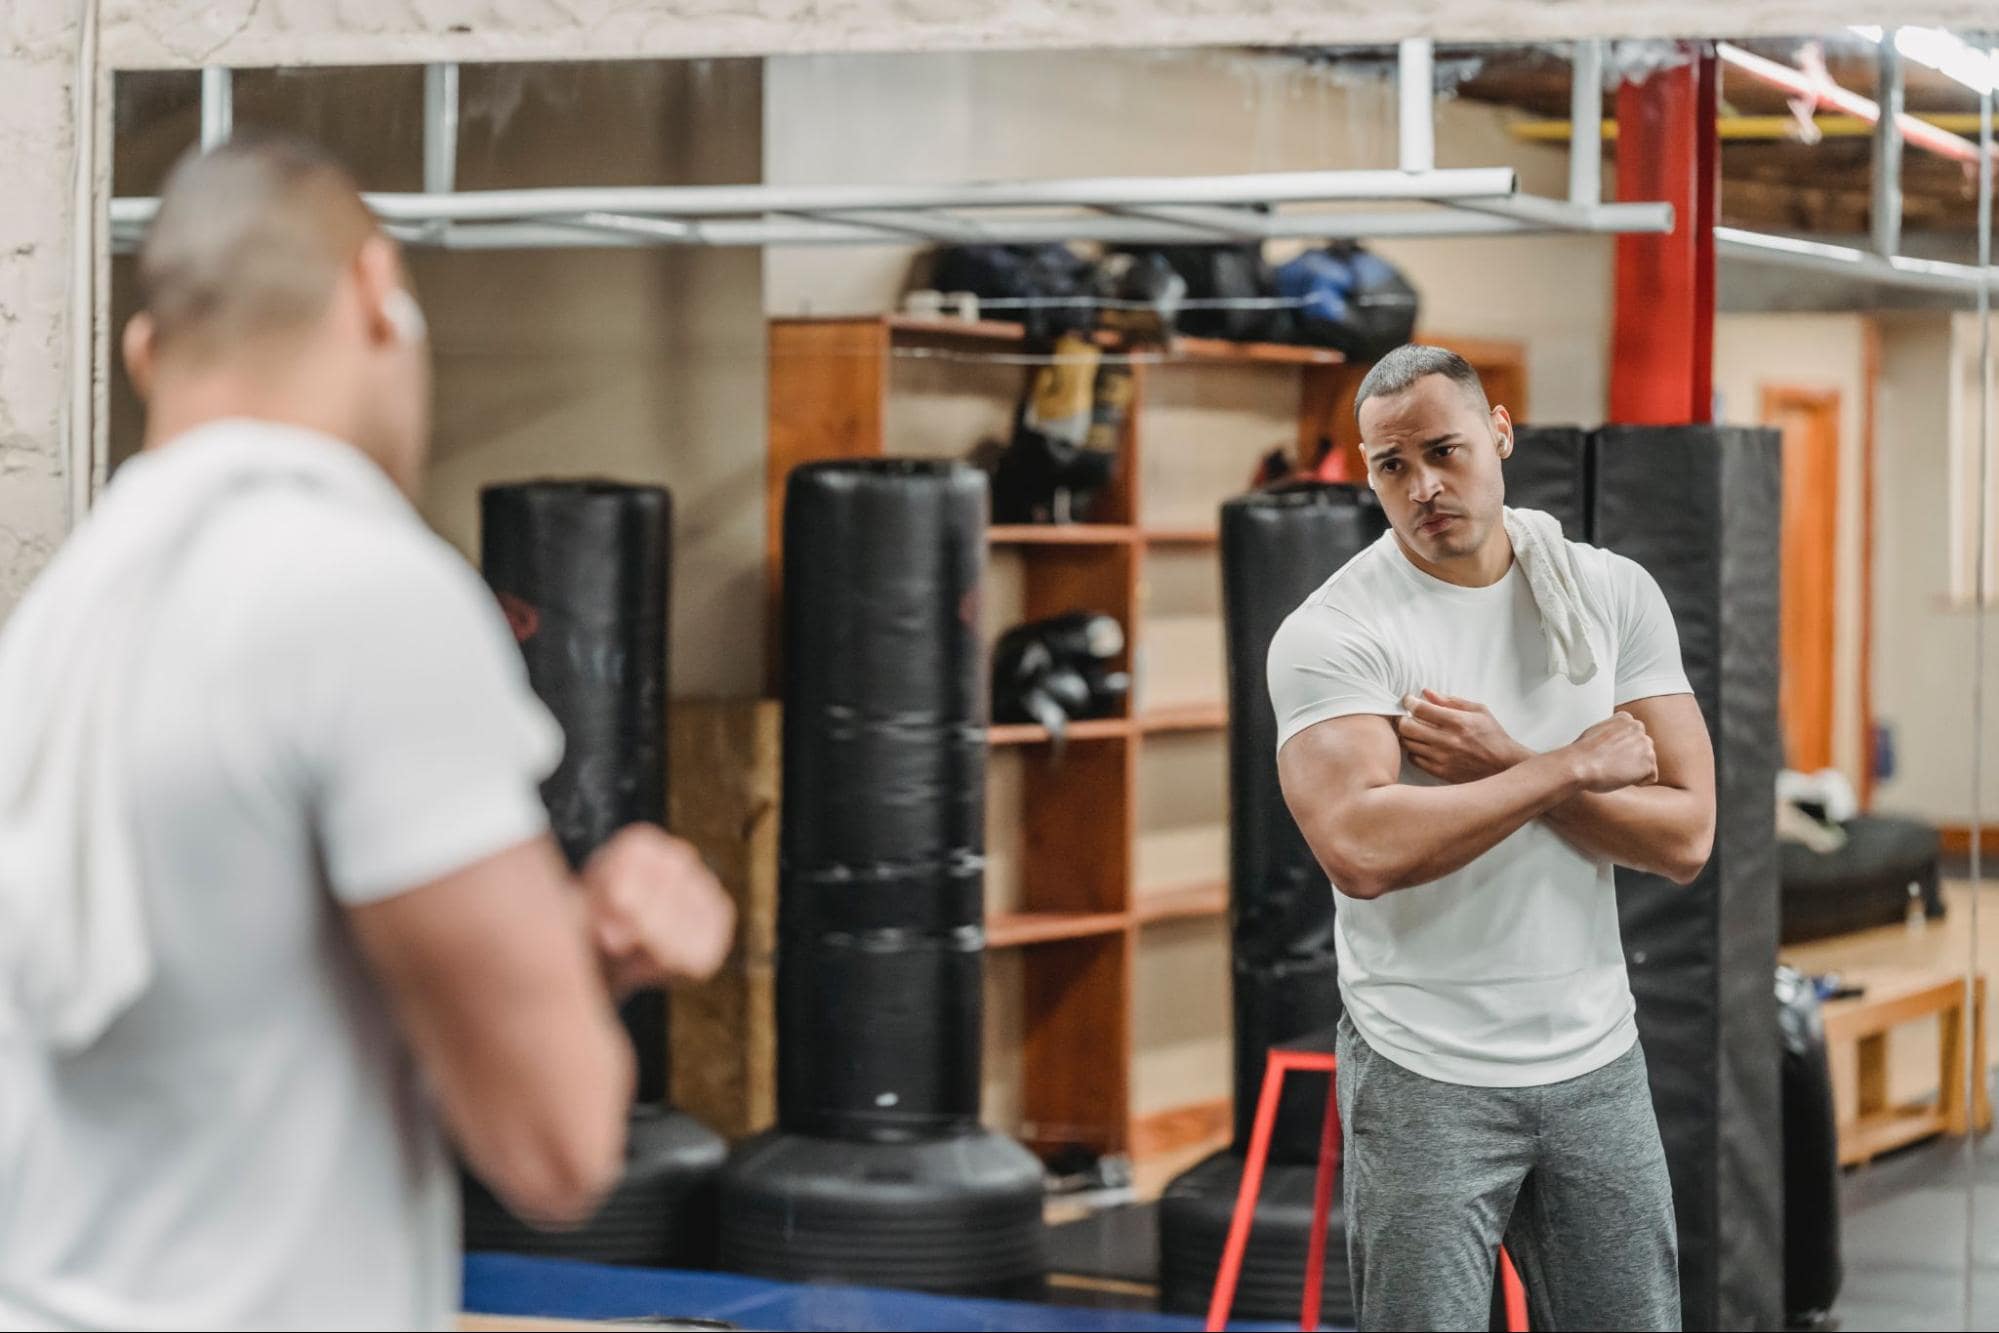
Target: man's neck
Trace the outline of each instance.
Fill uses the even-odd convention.
[[[1440,581],[1463,587],[1485,587],[1499,582],[1511,568],[1514,557],[1512,544],[1503,522],[1495,522],[1489,536],[1479,549],[1465,556],[1442,562],[1428,560],[1418,553],[1396,532],[1393,537],[1404,557],[1419,570]]]
[[[351,413],[344,412],[324,395],[298,391],[293,386],[229,372],[218,372],[161,383],[148,404],[143,449],[158,448],[194,430],[218,421],[245,418],[302,428],[362,447],[355,434]]]

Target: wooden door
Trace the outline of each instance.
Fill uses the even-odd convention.
[[[1780,703],[1787,766],[1808,772],[1831,766],[1835,700],[1834,667],[1837,621],[1837,527],[1841,398],[1833,391],[1766,385],[1762,389],[1761,420],[1782,431]]]

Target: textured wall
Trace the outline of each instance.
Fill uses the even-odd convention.
[[[1464,39],[1824,31],[1846,21],[1879,21],[1887,0],[1619,0],[1420,0],[1394,6],[1366,0],[1019,0],[1003,6],[983,0],[101,0],[103,62],[112,66],[367,64],[398,61],[666,57],[735,53],[1032,47],[1373,42],[1421,32]],[[67,520],[58,433],[67,374],[62,354],[64,287],[72,235],[68,186],[72,140],[70,88],[79,15],[90,0],[6,0],[0,7],[0,148],[9,178],[0,195],[0,614],[44,560]],[[1970,26],[1990,21],[1991,0],[1914,0],[1893,7],[1899,22]]]
[[[106,56],[118,65],[373,63],[389,59],[530,59],[798,52],[1046,47],[1369,43],[1425,33],[1464,39],[1558,40],[1579,35],[1632,36],[1820,32],[1847,22],[1879,22],[1891,10],[1901,22],[1971,27],[1991,22],[1991,0],[1738,0],[1421,0],[1396,5],[1370,0],[954,0],[104,0]]]
[[[0,8],[0,160],[6,163],[7,181],[0,189],[0,615],[9,609],[60,539],[67,519],[59,430],[65,393],[65,283],[70,257],[71,102],[76,38],[69,0],[7,0]]]

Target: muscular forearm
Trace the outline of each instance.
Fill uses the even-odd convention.
[[[1351,897],[1368,898],[1433,881],[1460,869],[1523,826],[1583,790],[1575,765],[1559,753],[1535,756],[1487,779],[1453,786],[1428,787],[1393,783],[1373,788],[1345,805],[1329,826],[1316,829],[1311,840],[1335,886]]]
[[[1585,856],[1660,875],[1683,885],[1696,876],[1707,860],[1712,838],[1712,812],[1695,793],[1669,785],[1651,785],[1608,792],[1579,791],[1543,813],[1542,820]],[[1537,756],[1523,745],[1512,757],[1516,766]]]
[[[1582,792],[1547,811],[1542,820],[1585,855],[1666,877],[1681,885],[1690,882],[1705,864],[1711,846],[1712,822],[1697,796],[1680,788],[1654,785],[1606,793]]]

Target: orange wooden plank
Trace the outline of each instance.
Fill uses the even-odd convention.
[[[1139,718],[1139,727],[1146,732],[1162,732],[1225,729],[1228,721],[1227,706],[1218,702],[1209,704],[1180,705],[1146,710]]]
[[[1126,1151],[1130,1140],[1129,1087],[1132,1051],[1131,994],[1131,931],[1050,943],[1024,953],[1025,1067],[1023,1083],[1024,1137],[1042,1153],[1078,1146],[1100,1153]]]
[[[1114,524],[1038,524],[994,525],[988,528],[988,542],[998,545],[1097,545],[1128,543],[1133,539],[1133,529],[1126,525]]]
[[[1129,719],[1111,718],[1082,720],[1070,723],[1065,732],[1065,739],[1071,741],[1109,740],[1131,735],[1133,725]],[[1054,740],[1047,729],[1035,724],[1009,724],[994,724],[988,731],[988,744],[995,745],[1049,744]]]
[[[1142,925],[1169,920],[1209,917],[1225,914],[1228,909],[1228,885],[1225,879],[1157,892],[1143,892],[1133,895],[1133,914]]]
[[[1027,911],[1002,914],[989,919],[986,926],[986,942],[989,948],[1005,948],[1109,934],[1123,930],[1128,921],[1126,915],[1118,912],[1089,913],[1074,912]]]

